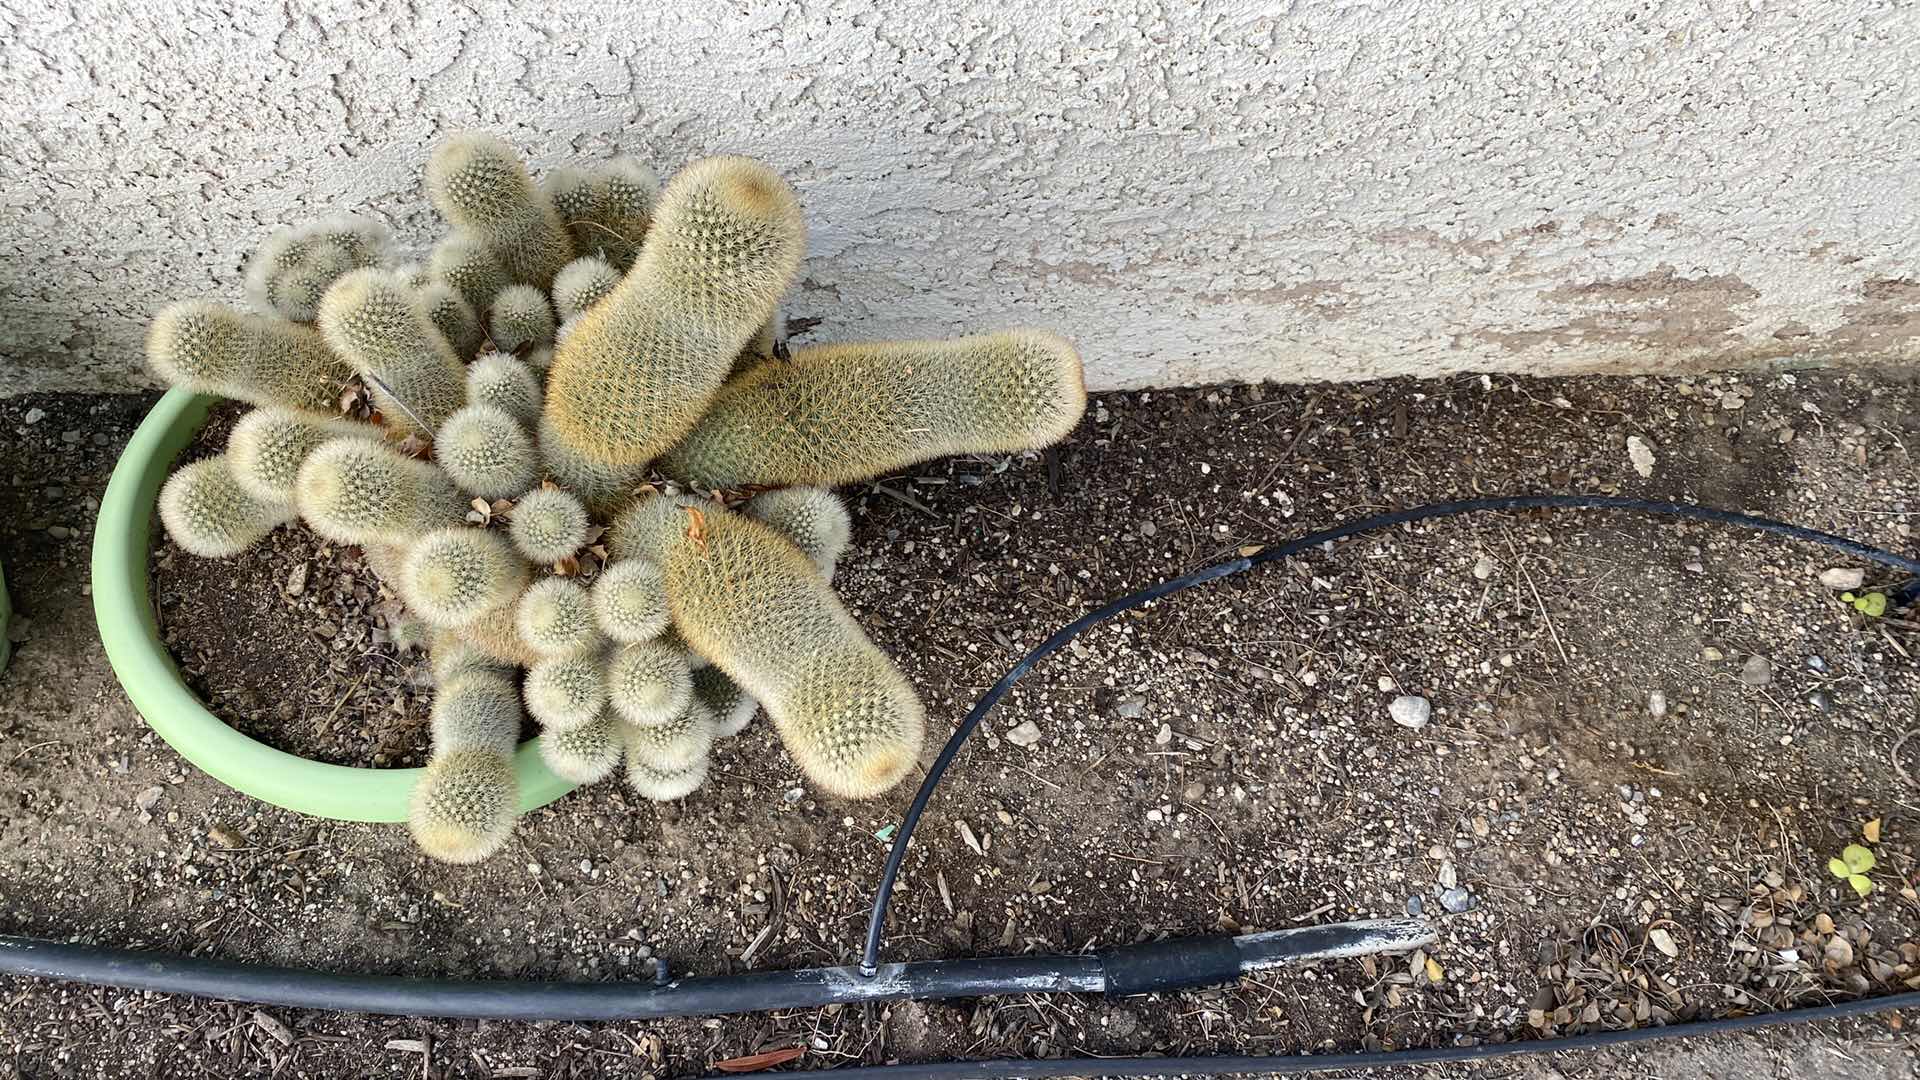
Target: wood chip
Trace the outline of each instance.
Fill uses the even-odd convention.
[[[963,842],[977,855],[984,856],[984,851],[979,841],[973,832],[969,824],[963,819],[956,819],[956,829]]]
[[[805,1046],[793,1046],[716,1062],[714,1067],[723,1072],[732,1073],[741,1073],[759,1071],[794,1061],[805,1054]]]
[[[287,1025],[261,1010],[254,1010],[251,1015],[251,1020],[256,1027],[283,1046],[291,1046],[296,1040],[294,1034]]]

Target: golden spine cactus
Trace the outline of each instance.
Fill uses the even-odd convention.
[[[210,301],[186,301],[167,306],[156,317],[147,336],[147,358],[152,369],[166,381],[197,393],[217,395],[261,406],[285,406],[329,418],[339,415],[338,398],[353,374],[351,367],[331,351],[318,331],[281,319],[244,313]]]
[[[474,312],[483,313],[491,310],[495,296],[512,282],[483,239],[467,232],[456,231],[434,248],[429,260],[429,270],[433,279],[445,283],[459,292]]]
[[[527,566],[501,537],[484,529],[456,526],[428,533],[411,546],[401,570],[398,590],[411,610],[437,628],[460,629],[492,610],[514,602],[527,582]]]
[[[540,487],[526,492],[512,508],[508,533],[517,550],[530,561],[541,564],[553,564],[577,553],[586,542],[591,522],[583,503],[566,491],[558,488]]]
[[[786,747],[814,783],[835,794],[858,798],[874,796],[896,785],[916,763],[924,735],[924,710],[903,674],[866,636],[837,599],[815,566],[795,545],[766,524],[712,505],[656,496],[624,514],[627,537],[664,569],[674,625],[691,648],[718,666],[766,709]]]
[[[645,468],[613,467],[596,462],[558,438],[550,418],[543,412],[537,427],[538,446],[545,475],[562,488],[574,494],[596,515],[607,515],[628,502],[644,477]]]
[[[597,220],[601,240],[595,245],[612,264],[624,271],[634,263],[652,223],[660,190],[659,180],[653,169],[631,155],[620,155],[595,173],[600,195]]]
[[[418,290],[420,304],[432,324],[460,360],[469,360],[479,352],[486,339],[486,332],[474,310],[454,288],[442,282],[430,282]]]
[[[594,720],[608,703],[608,693],[603,660],[597,653],[542,658],[531,666],[523,685],[523,694],[528,710],[543,727],[549,730],[565,730],[581,726]]]
[[[797,271],[805,234],[792,188],[764,165],[741,158],[710,158],[683,169],[666,188],[648,239],[633,267],[611,293],[582,316],[556,352],[548,381],[544,415],[554,437],[586,466],[617,470],[641,469],[687,433],[728,374],[739,351],[770,314]]]
[[[507,353],[494,351],[481,354],[467,369],[467,397],[470,404],[489,404],[503,409],[523,425],[530,427],[537,422],[542,399],[541,381],[528,365]]]
[[[576,728],[545,731],[539,743],[542,759],[555,774],[575,784],[597,783],[612,773],[620,764],[623,747],[616,731],[615,720],[604,710],[593,720]]]
[[[428,653],[429,667],[436,685],[445,686],[466,675],[476,673],[498,675],[505,677],[511,674],[512,668],[498,661],[488,654],[470,644],[455,632],[434,629]]]
[[[519,635],[516,621],[517,604],[509,603],[489,610],[460,628],[457,634],[459,639],[483,654],[503,664],[519,667],[528,667],[540,660],[540,654]]]
[[[537,582],[522,593],[516,605],[516,624],[520,637],[543,656],[566,656],[596,651],[601,642],[590,593],[569,578],[551,577]]]
[[[409,543],[423,531],[464,521],[468,505],[442,470],[408,457],[378,441],[359,437],[337,437],[309,452],[296,477],[300,516],[322,537],[343,544]]]
[[[434,458],[462,490],[488,500],[506,498],[525,490],[535,482],[539,473],[536,451],[529,433],[508,411],[493,405],[473,404],[459,409],[444,420],[433,444]]]
[[[158,512],[169,535],[178,546],[196,556],[223,559],[246,549],[293,516],[290,503],[259,500],[238,482],[225,455],[215,455],[178,469],[161,489],[158,500]]]
[[[363,554],[367,565],[381,581],[392,587],[397,585],[408,549],[405,543],[370,542],[363,545]]]
[[[659,464],[673,478],[704,488],[802,485],[833,486],[867,479],[937,457],[973,453],[1005,453],[1048,446],[1069,434],[1085,409],[1080,359],[1068,340],[1045,331],[1016,330],[944,341],[896,342],[831,346],[801,350],[786,364],[762,364],[731,383],[717,396],[692,433]]]
[[[707,779],[709,760],[703,756],[687,768],[676,772],[663,771],[647,764],[629,752],[627,774],[630,786],[643,797],[656,802],[669,802],[684,798],[699,788]]]
[[[496,671],[470,670],[458,677],[438,682],[430,716],[430,734],[433,755],[439,756],[458,750],[480,750],[504,755],[511,754],[517,746],[524,716],[519,695],[511,679]]]
[[[554,315],[546,294],[541,289],[526,285],[514,285],[502,290],[495,298],[489,322],[492,340],[498,349],[509,351],[547,346],[553,343],[555,326]]]
[[[692,697],[692,677],[687,661],[680,651],[658,642],[643,642],[625,646],[613,654],[606,668],[608,700],[615,712],[628,723],[642,727],[664,724],[685,712]]]
[[[600,191],[591,172],[575,167],[563,166],[548,171],[542,178],[539,184],[569,235],[576,253],[589,253],[599,250],[599,226],[594,219],[598,211]]]
[[[431,438],[451,414],[465,404],[465,368],[428,317],[415,291],[396,273],[367,267],[344,276],[325,294],[317,323],[328,344],[362,375],[375,404],[392,430]]]
[[[554,306],[558,317],[563,323],[581,314],[607,295],[619,282],[622,273],[606,260],[597,256],[584,256],[569,263],[555,279],[553,289]]]
[[[466,865],[484,860],[499,850],[509,837],[518,814],[518,786],[510,756],[488,750],[466,749],[433,756],[411,797],[408,826],[416,842],[427,855],[446,862]]]
[[[546,289],[557,272],[574,257],[572,243],[547,195],[535,187],[522,162],[509,146],[495,137],[465,132],[451,137],[434,150],[426,169],[426,187],[434,206],[449,223],[480,240],[513,281]]]
[[[389,236],[383,226],[365,219],[344,215],[298,227],[280,230],[271,235],[248,261],[244,279],[249,298],[257,310],[296,322],[313,322],[321,297],[334,280],[348,271],[377,263]]]
[[[692,678],[694,697],[714,716],[714,733],[716,737],[731,737],[738,734],[748,726],[758,709],[758,703],[718,667],[708,666],[693,672]]]
[[[598,626],[609,639],[622,644],[635,644],[652,640],[668,628],[670,617],[666,603],[664,577],[658,566],[644,559],[630,558],[613,564],[602,571],[592,587],[592,602]]]
[[[321,421],[311,414],[281,407],[264,407],[246,413],[235,424],[228,438],[227,455],[235,480],[255,498],[270,503],[289,505],[295,502],[298,472],[310,453],[325,442],[343,436],[380,440],[381,434],[375,426],[347,421]]]
[[[664,722],[647,725],[622,725],[628,759],[663,773],[681,773],[707,758],[714,736],[714,718],[702,703],[694,702]]]
[[[747,515],[770,526],[794,542],[814,563],[826,578],[831,580],[838,560],[851,540],[851,519],[843,503],[827,489],[812,487],[792,487],[763,492],[748,500],[742,508]]]

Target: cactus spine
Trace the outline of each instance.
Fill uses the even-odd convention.
[[[171,539],[184,550],[199,557],[225,558],[245,550],[292,516],[291,506],[284,502],[268,502],[255,497],[238,482],[225,455],[217,455],[193,463],[176,471],[162,488],[158,501],[159,515]]]
[[[538,419],[542,398],[541,382],[530,367],[510,354],[496,351],[483,354],[467,368],[467,397],[470,404],[488,404],[502,408],[523,425],[531,427]]]
[[[752,497],[742,508],[747,515],[770,526],[791,540],[814,562],[826,579],[831,580],[838,559],[851,540],[851,521],[843,503],[827,489],[810,487],[795,487],[767,491]]]
[[[527,489],[538,477],[538,463],[532,440],[522,425],[505,410],[494,405],[474,404],[458,409],[441,424],[434,446],[434,458],[462,490],[489,500],[509,497]]]
[[[703,704],[694,702],[663,723],[647,725],[624,725],[624,734],[627,753],[631,760],[663,773],[680,773],[706,759],[714,737],[714,719]]]
[[[599,627],[613,641],[624,644],[635,644],[653,639],[667,629],[670,617],[666,604],[664,576],[657,566],[645,559],[631,558],[608,566],[595,582],[592,591],[593,606]]]
[[[716,737],[730,737],[738,734],[748,726],[759,707],[757,702],[734,682],[719,667],[709,666],[693,672],[692,678],[694,697],[714,716],[714,733]]]
[[[490,136],[468,133],[451,136],[434,151],[427,166],[426,185],[431,201],[448,222],[479,240],[514,282],[549,288],[553,277],[574,255],[571,241],[546,194],[536,189],[517,155],[503,142]]]
[[[687,661],[680,651],[658,642],[643,642],[624,646],[614,654],[607,668],[608,699],[613,709],[628,723],[644,727],[665,724],[685,712],[692,697],[692,679]]]
[[[578,552],[586,540],[590,525],[586,509],[574,496],[558,488],[541,487],[526,492],[512,508],[509,534],[516,548],[530,561],[542,564],[555,564]]]
[[[1085,409],[1079,356],[1064,338],[1043,331],[1017,330],[938,342],[898,342],[833,346],[798,351],[790,363],[760,365],[726,386],[692,432],[660,465],[672,477],[706,488],[803,484],[829,487],[867,479],[936,457],[970,453],[1003,453],[1049,446],[1070,432]]]
[[[576,728],[545,731],[539,742],[542,759],[555,774],[576,784],[596,783],[612,773],[620,763],[623,747],[617,735],[614,719],[604,710],[593,720]]]
[[[157,315],[147,337],[147,357],[153,370],[167,381],[197,393],[213,394],[262,406],[284,406],[331,418],[339,415],[338,398],[353,372],[313,329],[275,318],[247,314],[209,301],[187,301],[168,306]]]
[[[429,320],[458,358],[463,361],[473,358],[485,342],[486,334],[474,310],[453,287],[442,282],[430,282],[419,290],[419,301]]]
[[[450,863],[465,864],[478,862],[494,854],[509,837],[518,813],[518,786],[509,755],[488,750],[467,748],[433,756],[412,794],[408,826],[418,845],[430,856]]]
[[[422,307],[418,296],[397,273],[369,268],[346,275],[328,291],[320,306],[318,325],[328,344],[363,376],[375,403],[393,430],[433,437],[442,423],[465,403],[465,369]]]
[[[376,263],[387,241],[387,231],[375,222],[350,216],[341,216],[273,233],[248,261],[245,278],[248,295],[257,310],[297,322],[313,322],[321,297],[334,280],[350,270]]]
[[[499,536],[481,529],[457,526],[430,532],[411,547],[402,568],[398,588],[403,599],[416,614],[438,628],[457,629],[469,624],[485,613],[513,602],[526,584],[527,566]]]
[[[455,232],[435,247],[429,262],[431,276],[457,290],[476,314],[491,311],[495,296],[512,282],[485,242],[477,236],[462,232]]]
[[[489,322],[492,339],[497,349],[511,351],[547,346],[553,343],[555,325],[553,312],[546,295],[541,289],[526,285],[514,285],[502,290],[495,298]]]
[[[309,453],[296,476],[299,513],[316,533],[339,544],[407,543],[426,530],[463,521],[467,505],[443,471],[406,456],[373,439],[336,436]]]
[[[626,504],[644,476],[645,468],[607,466],[593,460],[558,437],[550,417],[543,412],[537,427],[538,448],[545,473],[560,487],[574,494],[596,515],[605,515]]]
[[[606,260],[597,256],[584,256],[569,263],[555,279],[553,290],[554,304],[558,317],[563,323],[581,314],[613,290],[621,278],[621,272]]]
[[[553,577],[536,582],[521,595],[516,606],[516,624],[521,638],[544,656],[568,656],[596,650],[601,641],[590,594],[568,578]]]
[[[676,801],[689,795],[703,784],[707,776],[709,765],[708,758],[700,757],[688,768],[675,772],[664,771],[647,764],[629,751],[627,773],[630,786],[640,795],[654,802]],[[627,728],[629,734],[635,729]]]
[[[599,715],[608,702],[608,692],[602,658],[595,654],[543,658],[531,666],[523,686],[523,693],[529,711],[547,730],[566,730],[587,724]]]
[[[282,407],[262,407],[239,418],[228,437],[227,455],[234,477],[247,492],[263,502],[291,505],[295,502],[298,472],[311,451],[335,437],[348,436],[378,440],[381,432],[372,426],[345,421],[319,421],[310,414]]]
[[[440,681],[435,695],[430,718],[431,746],[436,757],[457,750],[479,750],[504,755],[511,754],[517,746],[524,715],[518,694],[511,680],[496,670],[469,670],[458,678]]]
[[[701,160],[677,174],[662,196],[658,216],[635,265],[610,294],[584,314],[555,354],[543,413],[553,436],[587,468],[640,469],[686,434],[727,375],[738,352],[770,314],[797,271],[804,234],[792,189],[766,166],[736,157]]]

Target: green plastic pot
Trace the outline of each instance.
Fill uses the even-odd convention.
[[[355,768],[310,761],[257,742],[216,718],[189,690],[161,639],[149,590],[148,568],[151,528],[157,496],[176,456],[197,433],[215,399],[173,388],[160,399],[131,438],[116,465],[100,508],[92,552],[91,578],[96,619],[109,662],[128,697],[149,726],[193,765],[231,788],[285,809],[329,819],[376,822],[405,821],[411,792],[424,770]],[[546,805],[575,787],[551,772],[540,758],[536,738],[522,745],[514,758],[524,811]]]

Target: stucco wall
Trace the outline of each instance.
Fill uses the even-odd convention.
[[[1097,387],[1271,377],[1288,380],[1467,370],[1569,371],[1920,354],[1920,15],[1910,3],[1496,3],[1491,0],[1255,3],[1124,0],[1064,7],[1038,0],[564,2],[503,8],[438,0],[340,4],[0,1],[0,388],[122,388],[144,382],[136,357],[146,317],[169,298],[238,294],[239,263],[269,227],[345,207],[388,217],[408,243],[423,245],[438,229],[417,188],[426,148],[445,130],[478,125],[506,136],[542,166],[628,148],[669,170],[693,156],[726,149],[765,156],[799,186],[811,224],[811,252],[792,313],[824,318],[815,339],[942,334],[1015,322],[1047,323],[1079,338]]]

